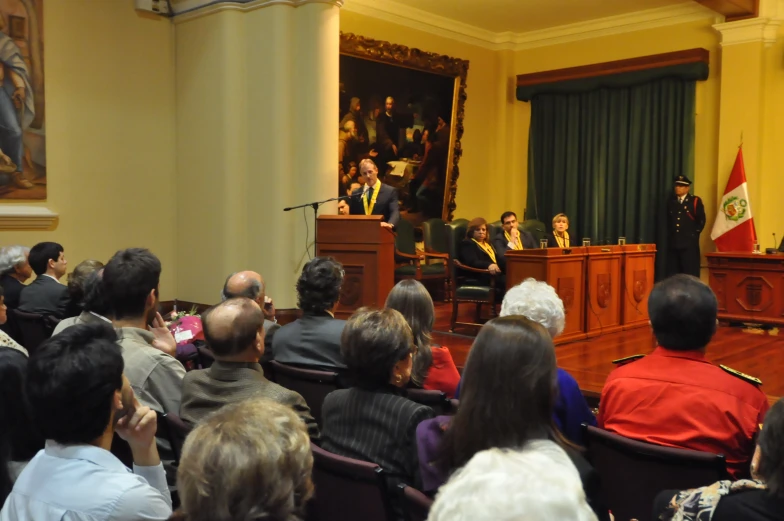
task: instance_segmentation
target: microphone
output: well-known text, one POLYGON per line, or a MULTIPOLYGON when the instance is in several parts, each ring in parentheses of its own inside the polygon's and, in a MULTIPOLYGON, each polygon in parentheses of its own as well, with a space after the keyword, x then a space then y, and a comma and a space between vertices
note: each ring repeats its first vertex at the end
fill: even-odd
POLYGON ((774 246, 775 247, 766 249, 766 254, 776 254, 777 252, 778 244, 776 240, 776 235, 774 231, 772 234, 773 236, 774 242, 774 246))
POLYGON ((773 232, 772 235, 773 235, 774 243, 774 249, 777 249, 778 247, 778 243, 777 241, 775 232, 773 232))

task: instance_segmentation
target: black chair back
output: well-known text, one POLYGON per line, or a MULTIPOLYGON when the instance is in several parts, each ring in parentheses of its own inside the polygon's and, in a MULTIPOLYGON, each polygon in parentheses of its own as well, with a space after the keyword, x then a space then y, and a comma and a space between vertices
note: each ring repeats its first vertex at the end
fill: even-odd
POLYGON ((429 497, 415 488, 404 484, 398 485, 404 512, 407 521, 426 521, 431 507, 434 501, 429 497))
POLYGON ((33 353, 44 341, 51 337, 53 331, 60 320, 50 316, 39 314, 23 312, 17 309, 11 311, 15 316, 15 320, 22 337, 22 345, 27 349, 29 353, 33 353))
MULTIPOLYGON (((398 223, 395 227, 395 250, 410 255, 416 255, 416 243, 413 225, 405 219, 400 219, 398 223)), ((399 261, 405 261, 405 258, 400 258, 399 261)))
POLYGON ((303 397, 310 408, 313 416, 321 428, 322 425, 322 405, 327 394, 339 388, 338 379, 338 373, 318 370, 306 369, 280 363, 273 360, 270 364, 275 378, 275 382, 284 387, 298 393, 303 397))
POLYGON ((382 470, 377 464, 356 460, 331 453, 311 443, 314 460, 313 471, 313 480, 315 487, 315 495, 312 501, 314 507, 310 509, 317 517, 318 521, 391 521, 389 496, 382 470))
POLYGON ((636 519, 640 521, 650 521, 654 499, 659 492, 670 489, 680 490, 704 486, 727 478, 725 456, 697 451, 665 447, 634 440, 583 424, 584 436, 588 458, 601 477, 601 494, 604 505, 612 511, 616 519, 636 519))
POLYGON ((115 432, 113 436, 110 452, 121 461, 124 465, 130 469, 133 469, 133 457, 130 445, 115 432))
POLYGON ((540 241, 546 238, 546 231, 545 224, 537 220, 532 219, 521 222, 517 227, 522 231, 526 231, 530 233, 534 236, 538 247, 540 241))
POLYGON ((452 401, 448 398, 444 392, 436 390, 430 390, 410 388, 405 391, 408 399, 421 404, 429 406, 433 409, 436 415, 453 415, 456 411, 453 407, 452 401))
POLYGON ((174 459, 175 465, 178 465, 180 460, 184 443, 187 436, 194 427, 187 424, 177 415, 173 413, 163 413, 156 410, 157 418, 157 429, 156 436, 164 439, 168 441, 174 455, 174 459))
POLYGON ((436 218, 432 218, 422 222, 423 239, 426 252, 448 253, 448 249, 445 223, 442 219, 436 218))
POLYGON ((465 219, 457 219, 445 225, 449 258, 448 262, 449 266, 450 278, 454 281, 458 275, 458 271, 454 262, 454 260, 459 260, 459 245, 466 235, 468 221, 465 219))

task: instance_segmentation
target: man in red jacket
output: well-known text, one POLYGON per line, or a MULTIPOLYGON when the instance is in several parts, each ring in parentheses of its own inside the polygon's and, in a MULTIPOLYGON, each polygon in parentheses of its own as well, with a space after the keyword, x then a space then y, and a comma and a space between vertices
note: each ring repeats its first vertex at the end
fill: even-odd
POLYGON ((749 476, 749 464, 754 451, 754 439, 769 407, 767 397, 760 389, 758 380, 728 368, 713 365, 706 358, 706 347, 716 331, 717 300, 710 288, 694 276, 680 274, 658 283, 651 292, 648 303, 651 323, 658 345, 652 354, 617 369, 609 375, 602 392, 598 421, 600 427, 629 438, 661 445, 724 454, 730 474, 736 479, 749 476))

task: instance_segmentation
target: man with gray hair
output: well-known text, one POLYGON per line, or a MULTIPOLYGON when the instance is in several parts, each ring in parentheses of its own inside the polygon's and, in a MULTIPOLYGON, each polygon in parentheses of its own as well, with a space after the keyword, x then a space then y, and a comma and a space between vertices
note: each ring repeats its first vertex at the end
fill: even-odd
POLYGON ((26 285, 22 284, 32 276, 32 269, 28 261, 28 257, 30 249, 26 247, 18 245, 3 247, 0 251, 0 285, 3 289, 5 299, 4 301, 9 310, 18 308, 20 295, 22 290, 26 285))
POLYGON ((573 521, 596 521, 596 516, 588 504, 578 472, 565 452, 553 442, 548 440, 530 441, 520 450, 491 449, 479 452, 461 469, 454 473, 450 480, 442 486, 429 512, 428 521, 515 521, 523 519, 530 521, 568 520, 573 521))
MULTIPOLYGON (((565 323, 565 312, 563 303, 553 287, 544 282, 529 278, 507 291, 504 297, 500 313, 501 317, 517 315, 525 317, 538 323, 548 330, 550 336, 554 339, 563 331, 565 323)), ((563 435, 572 442, 583 444, 581 423, 586 423, 596 427, 597 420, 589 408, 576 380, 565 370, 557 368, 558 397, 554 409, 554 422, 563 435)))
POLYGON ((266 288, 264 280, 259 273, 252 271, 239 271, 228 276, 222 290, 221 297, 222 302, 232 298, 244 297, 255 301, 263 311, 264 317, 265 343, 266 347, 262 362, 266 362, 273 359, 272 345, 275 333, 280 328, 275 317, 275 307, 272 299, 266 296, 266 288))

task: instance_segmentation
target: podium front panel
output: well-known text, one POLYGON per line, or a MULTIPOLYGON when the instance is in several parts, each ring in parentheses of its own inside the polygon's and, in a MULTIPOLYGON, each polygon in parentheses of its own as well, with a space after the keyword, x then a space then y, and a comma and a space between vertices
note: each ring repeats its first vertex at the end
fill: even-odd
POLYGON ((623 269, 624 293, 621 297, 622 303, 622 322, 625 329, 647 326, 649 321, 648 306, 648 297, 653 287, 655 279, 655 261, 656 249, 654 244, 641 244, 637 245, 627 245, 623 247, 623 269))
POLYGON ((586 283, 586 333, 590 336, 622 330, 621 313, 621 296, 622 292, 621 263, 622 252, 619 246, 595 246, 589 248, 587 260, 586 283))
POLYGON ((547 275, 545 282, 555 288, 556 292, 563 302, 565 311, 565 325, 563 333, 556 338, 556 343, 582 339, 586 338, 585 329, 585 291, 584 276, 586 256, 582 254, 577 255, 566 255, 552 259, 547 263, 547 275))

